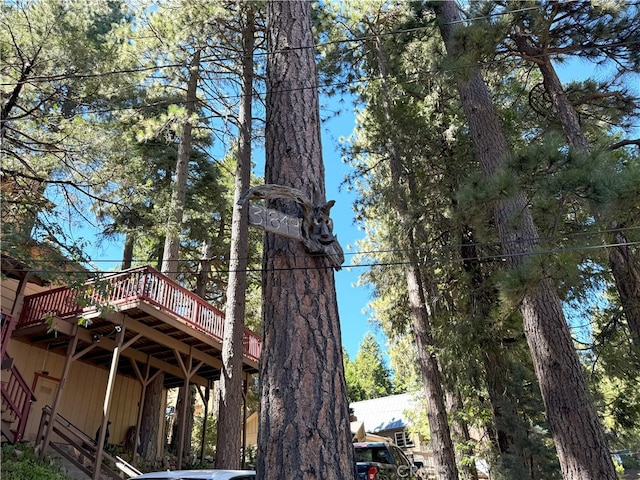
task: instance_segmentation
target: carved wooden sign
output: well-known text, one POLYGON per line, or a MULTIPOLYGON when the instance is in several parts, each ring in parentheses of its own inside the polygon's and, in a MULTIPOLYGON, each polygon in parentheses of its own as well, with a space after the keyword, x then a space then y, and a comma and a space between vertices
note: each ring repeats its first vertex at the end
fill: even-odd
POLYGON ((302 241, 301 226, 302 219, 297 217, 293 217, 276 210, 270 209, 258 204, 250 204, 248 215, 250 225, 260 227, 267 231, 302 241))
POLYGON ((241 197, 238 203, 242 204, 248 200, 257 199, 265 200, 278 198, 293 200, 301 207, 303 217, 295 217, 261 205, 250 204, 248 210, 249 224, 262 228, 266 231, 278 234, 301 241, 310 253, 325 254, 334 270, 340 270, 344 260, 344 256, 342 248, 333 234, 333 222, 329 215, 329 211, 335 203, 333 200, 328 202, 311 202, 301 191, 291 187, 268 184, 252 188, 241 197))

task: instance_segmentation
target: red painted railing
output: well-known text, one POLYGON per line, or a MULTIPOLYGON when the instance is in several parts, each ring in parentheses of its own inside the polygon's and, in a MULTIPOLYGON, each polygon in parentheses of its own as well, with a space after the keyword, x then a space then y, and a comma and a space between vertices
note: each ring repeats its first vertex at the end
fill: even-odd
POLYGON ((63 318, 80 314, 83 312, 83 308, 79 306, 79 292, 70 288, 64 287, 42 292, 34 295, 25 296, 22 312, 17 326, 20 328, 42 324, 45 319, 49 316, 55 316, 63 318))
POLYGON ((7 409, 12 420, 18 422, 16 427, 13 431, 14 435, 12 441, 14 444, 22 440, 24 433, 32 402, 36 400, 31 390, 15 366, 12 366, 9 371, 8 378, 3 378, 1 385, 2 402, 7 409))
MULTIPOLYGON (((41 323, 49 316, 68 317, 96 311, 101 308, 115 307, 139 300, 149 303, 181 320, 192 327, 222 342, 224 323, 224 314, 200 297, 185 289, 156 270, 148 266, 128 270, 107 276, 96 282, 88 282, 82 289, 76 290, 65 287, 25 297, 25 302, 18 326, 23 327, 41 323)), ((249 329, 244 330, 244 354, 255 361, 259 359, 261 348, 261 339, 249 329)))
POLYGON ((0 352, 0 358, 4 360, 5 353, 11 334, 15 327, 16 323, 14 319, 9 315, 3 314, 5 313, 0 313, 1 327, 0 352))

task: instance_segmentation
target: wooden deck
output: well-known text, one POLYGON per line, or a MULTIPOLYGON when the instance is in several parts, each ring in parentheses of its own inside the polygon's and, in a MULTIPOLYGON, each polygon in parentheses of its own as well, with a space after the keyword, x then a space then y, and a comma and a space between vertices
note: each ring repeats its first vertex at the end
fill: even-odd
MULTIPOLYGON (((197 384, 219 378, 224 324, 224 314, 206 301, 182 287, 151 267, 141 267, 109 275, 99 280, 90 282, 78 288, 60 288, 25 297, 24 306, 13 337, 65 355, 70 336, 77 330, 80 337, 79 349, 101 342, 102 348, 94 348, 83 356, 83 361, 108 367, 114 337, 119 328, 125 328, 126 340, 132 344, 123 354, 131 362, 120 362, 117 373, 134 376, 143 362, 151 361, 153 367, 163 369, 167 374, 165 386, 180 386, 182 356, 188 356, 203 363, 194 378, 197 384)), ((248 372, 256 372, 261 350, 261 339, 249 329, 245 329, 243 340, 243 368, 248 372)))

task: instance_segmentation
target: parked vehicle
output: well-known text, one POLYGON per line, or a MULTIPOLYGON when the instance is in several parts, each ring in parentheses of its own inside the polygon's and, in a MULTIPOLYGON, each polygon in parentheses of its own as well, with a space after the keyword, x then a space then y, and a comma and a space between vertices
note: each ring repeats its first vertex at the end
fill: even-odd
POLYGON ((249 470, 230 470, 211 469, 207 470, 188 470, 164 471, 148 473, 133 477, 129 480, 165 480, 169 479, 174 480, 255 480, 256 476, 255 471, 249 470))
POLYGON ((413 480, 417 478, 415 473, 416 469, 399 447, 394 444, 385 442, 359 442, 354 444, 356 464, 356 476, 357 480, 413 480))

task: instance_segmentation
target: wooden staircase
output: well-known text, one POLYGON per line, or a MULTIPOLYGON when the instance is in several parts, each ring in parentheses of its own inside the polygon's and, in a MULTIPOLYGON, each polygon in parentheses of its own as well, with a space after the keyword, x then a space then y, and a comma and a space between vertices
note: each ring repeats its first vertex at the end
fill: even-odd
POLYGON ((35 400, 35 396, 14 364, 13 359, 7 354, 6 349, 9 339, 16 323, 11 316, 2 313, 1 338, 2 378, 0 385, 1 395, 1 430, 2 438, 12 444, 19 442, 23 437, 31 405, 35 400))
POLYGON ((1 421, 1 426, 2 442, 7 441, 12 444, 15 444, 17 436, 16 419, 15 415, 5 406, 5 402, 3 400, 2 404, 1 421))
MULTIPOLYGON (((47 427, 51 421, 51 408, 47 405, 43 410, 36 440, 37 448, 52 449, 87 475, 88 478, 92 478, 94 471, 94 461, 96 457, 97 447, 96 441, 60 415, 56 415, 53 425, 52 431, 55 441, 51 440, 47 446, 42 445, 47 427)), ((107 480, 123 480, 123 474, 117 470, 122 469, 122 460, 103 452, 103 461, 100 467, 100 478, 107 480)))

